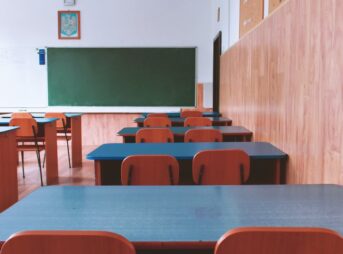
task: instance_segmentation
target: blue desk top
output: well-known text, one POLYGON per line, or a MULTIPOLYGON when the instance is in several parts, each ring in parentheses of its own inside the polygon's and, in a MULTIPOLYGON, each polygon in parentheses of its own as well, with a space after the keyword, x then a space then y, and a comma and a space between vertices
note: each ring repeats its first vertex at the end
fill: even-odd
MULTIPOLYGON (((221 131, 223 135, 234 134, 251 134, 253 133, 249 130, 243 127, 239 126, 213 126, 209 127, 169 127, 169 128, 173 133, 175 135, 184 135, 186 131, 190 130, 191 129, 216 129, 221 131)), ((127 127, 122 129, 121 129, 117 134, 121 136, 134 136, 138 130, 143 129, 139 127, 127 127)))
MULTIPOLYGON (((221 115, 220 113, 216 112, 203 112, 202 115, 206 117, 220 117, 221 115)), ((168 117, 172 118, 177 117, 179 118, 180 116, 180 112, 171 112, 167 113, 168 117)), ((144 117, 148 117, 146 116, 150 113, 142 113, 143 118, 144 117)))
POLYGON ((17 127, 0 127, 0 134, 16 130, 17 129, 19 128, 17 127))
MULTIPOLYGON (((232 120, 228 118, 218 117, 206 117, 208 118, 212 121, 219 122, 231 122, 232 120)), ((183 123, 185 119, 186 118, 174 117, 169 119, 174 123, 183 123)), ((143 123, 146 118, 145 117, 142 117, 134 119, 134 122, 139 123, 143 123)))
MULTIPOLYGON (((57 121, 59 119, 57 118, 35 118, 35 119, 38 125, 39 124, 45 124, 57 121)), ((0 125, 8 125, 11 119, 12 118, 0 118, 0 125)))
MULTIPOLYGON (((77 117, 83 115, 80 113, 65 113, 65 116, 68 118, 77 117)), ((32 113, 32 116, 35 118, 43 118, 45 117, 45 113, 32 113)), ((11 118, 11 114, 3 114, 5 115, 0 115, 0 117, 7 118, 11 118)))
POLYGON ((102 230, 119 233, 133 242, 197 242, 202 241, 215 242, 227 231, 236 227, 255 226, 322 227, 332 229, 343 235, 343 187, 332 185, 261 185, 259 186, 171 186, 157 187, 91 186, 85 187, 77 186, 69 187, 65 186, 45 187, 39 189, 0 214, 0 240, 3 241, 16 232, 26 230, 102 230))
POLYGON ((287 158, 287 154, 286 154, 271 144, 263 142, 214 142, 212 143, 128 143, 106 144, 102 145, 87 155, 87 159, 94 160, 122 160, 130 155, 145 154, 164 154, 171 155, 179 159, 192 159, 197 152, 210 149, 243 149, 251 158, 260 159, 280 159, 287 158))

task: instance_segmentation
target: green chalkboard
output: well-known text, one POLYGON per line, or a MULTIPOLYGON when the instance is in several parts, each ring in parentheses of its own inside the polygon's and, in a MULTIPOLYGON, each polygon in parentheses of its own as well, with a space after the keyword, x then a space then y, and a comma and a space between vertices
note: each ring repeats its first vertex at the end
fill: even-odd
POLYGON ((195 70, 196 48, 190 48, 48 48, 48 99, 50 106, 195 106, 195 70))

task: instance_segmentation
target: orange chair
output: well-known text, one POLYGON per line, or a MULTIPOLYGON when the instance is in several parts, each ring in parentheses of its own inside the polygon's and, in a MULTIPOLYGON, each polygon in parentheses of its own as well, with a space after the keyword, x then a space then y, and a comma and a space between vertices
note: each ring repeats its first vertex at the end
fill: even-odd
POLYGON ((194 110, 183 110, 182 112, 181 110, 180 116, 181 118, 194 117, 201 117, 203 116, 202 112, 194 110))
POLYGON ((164 117, 168 118, 168 114, 166 113, 150 113, 146 116, 149 117, 164 117))
POLYGON ((169 118, 165 117, 149 117, 145 119, 143 123, 144 127, 170 127, 172 126, 171 121, 169 118))
POLYGON ((223 140, 223 136, 221 132, 219 130, 215 129, 191 129, 185 132, 184 142, 222 142, 223 140))
POLYGON ((230 231, 223 235, 217 243, 216 245, 214 254, 226 254, 230 253, 235 254, 307 254, 334 254, 343 253, 343 238, 337 233, 328 229, 318 228, 291 228, 287 227, 283 228, 248 227, 246 228, 238 228, 230 231))
POLYGON ((203 117, 189 117, 185 119, 184 124, 185 127, 189 127, 206 126, 212 126, 212 122, 209 118, 203 117))
POLYGON ((177 161, 174 157, 167 155, 133 155, 125 158, 122 163, 121 168, 121 180, 123 185, 177 185, 179 181, 179 166, 177 161))
POLYGON ((0 254, 59 254, 97 254, 101 253, 114 254, 135 254, 135 249, 131 242, 122 236, 114 233, 98 231, 28 231, 24 232, 20 232, 13 235, 5 242, 1 250, 0 254))
MULTIPOLYGON (((54 113, 50 112, 45 114, 45 118, 56 118, 60 119, 56 121, 56 125, 57 137, 59 140, 65 140, 67 145, 67 150, 68 158, 69 168, 71 168, 70 152, 69 143, 70 139, 71 141, 71 134, 70 136, 71 130, 70 128, 67 128, 67 119, 64 113, 54 113)), ((44 156, 43 167, 44 167, 45 158, 44 156)))
POLYGON ((173 134, 171 130, 167 128, 144 128, 139 130, 136 134, 136 143, 170 143, 174 142, 174 138, 173 134))
POLYGON ((22 170, 23 178, 25 178, 24 165, 24 152, 29 151, 35 151, 37 156, 37 161, 38 161, 41 184, 43 186, 42 170, 40 152, 45 150, 44 138, 38 137, 38 128, 36 120, 32 118, 15 118, 11 119, 9 125, 12 126, 18 126, 19 128, 16 133, 17 139, 17 150, 21 152, 22 170))
POLYGON ((11 118, 13 119, 14 118, 33 118, 31 113, 25 112, 15 112, 11 114, 11 118))
POLYGON ((250 159, 248 155, 244 151, 240 150, 229 150, 207 150, 199 152, 194 156, 193 161, 192 169, 193 175, 193 179, 196 184, 209 185, 237 185, 245 183, 249 177, 250 171, 250 159))

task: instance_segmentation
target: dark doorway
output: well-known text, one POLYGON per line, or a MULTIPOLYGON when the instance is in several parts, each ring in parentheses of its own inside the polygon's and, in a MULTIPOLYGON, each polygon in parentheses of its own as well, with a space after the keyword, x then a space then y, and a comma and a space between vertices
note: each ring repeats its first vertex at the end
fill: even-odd
POLYGON ((213 111, 215 112, 219 112, 219 100, 220 72, 220 58, 222 49, 222 35, 221 30, 215 38, 213 46, 213 111))

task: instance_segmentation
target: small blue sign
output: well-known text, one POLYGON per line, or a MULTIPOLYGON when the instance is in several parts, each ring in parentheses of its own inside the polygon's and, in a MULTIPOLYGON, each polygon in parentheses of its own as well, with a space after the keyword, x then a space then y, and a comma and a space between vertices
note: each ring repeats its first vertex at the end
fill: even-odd
POLYGON ((38 51, 39 57, 39 64, 41 65, 45 65, 45 49, 39 49, 39 53, 38 51))

